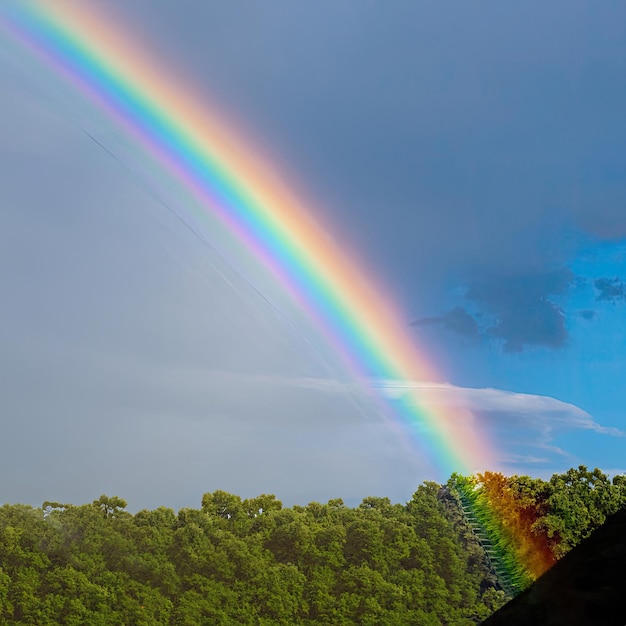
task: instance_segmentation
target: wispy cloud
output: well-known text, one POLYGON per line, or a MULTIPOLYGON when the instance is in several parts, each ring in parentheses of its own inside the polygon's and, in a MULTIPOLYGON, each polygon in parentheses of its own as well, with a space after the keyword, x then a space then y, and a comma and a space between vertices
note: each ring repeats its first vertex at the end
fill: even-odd
POLYGON ((448 383, 381 381, 377 385, 387 397, 398 398, 417 390, 421 403, 460 408, 480 412, 495 412, 527 417, 536 416, 544 421, 548 417, 553 425, 568 428, 592 430, 602 434, 617 436, 624 436, 623 432, 616 428, 603 426, 594 421, 590 414, 575 405, 548 396, 520 393, 491 388, 470 388, 454 386, 448 383))
POLYGON ((589 413, 574 405, 549 396, 520 393, 491 388, 472 388, 460 387, 447 383, 413 382, 386 380, 377 382, 376 387, 389 399, 402 399, 410 402, 412 396, 420 405, 457 411, 460 416, 470 416, 477 421, 498 447, 500 451, 500 461, 507 464, 534 465, 554 462, 556 458, 574 459, 573 454, 553 443, 558 435, 569 431, 586 430, 602 435, 620 437, 626 435, 620 429, 599 424, 589 413))

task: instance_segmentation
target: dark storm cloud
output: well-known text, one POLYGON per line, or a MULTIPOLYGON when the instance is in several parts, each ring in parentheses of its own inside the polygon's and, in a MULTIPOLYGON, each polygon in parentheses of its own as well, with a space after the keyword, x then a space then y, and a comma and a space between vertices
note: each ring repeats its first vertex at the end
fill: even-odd
POLYGON ((599 301, 609 301, 626 300, 626 283, 618 277, 613 278, 598 278, 594 283, 595 288, 599 291, 599 295, 595 299, 599 301))
POLYGON ((414 320, 411 325, 416 327, 439 326, 444 329, 472 339, 479 339, 481 335, 477 322, 462 306, 457 306, 450 311, 442 316, 426 317, 414 320))
POLYGON ((586 320, 590 321, 597 317, 597 312, 593 310, 586 309, 579 312, 580 317, 581 317, 586 320))
MULTIPOLYGON (((525 347, 536 346, 557 348, 565 344, 568 338, 564 311, 552 298, 564 294, 575 282, 575 276, 568 270, 564 269, 545 273, 494 279, 472 283, 464 296, 479 309, 478 317, 489 320, 481 324, 464 308, 459 305, 444 315, 420 318, 411 323, 415 327, 438 326, 446 330, 471 338, 492 337, 503 341, 503 347, 506 352, 521 352, 525 347)), ((591 319, 588 315, 594 312, 583 312, 586 319, 591 319)))
POLYGON ((504 351, 509 352, 521 352, 525 346, 543 346, 553 348, 558 348, 566 342, 568 335, 565 325, 565 317, 562 309, 550 302, 545 300, 529 302, 521 298, 518 302, 512 301, 501 312, 501 316, 497 325, 487 330, 491 335, 504 340, 504 351))
POLYGON ((540 274, 513 277, 476 283, 469 287, 465 298, 474 302, 497 320, 494 325, 485 330, 488 334, 504 341, 504 350, 508 352, 518 352, 523 350, 525 346, 541 346, 557 348, 565 344, 568 336, 564 312, 550 297, 563 294, 573 282, 575 276, 568 270, 564 269, 540 274))

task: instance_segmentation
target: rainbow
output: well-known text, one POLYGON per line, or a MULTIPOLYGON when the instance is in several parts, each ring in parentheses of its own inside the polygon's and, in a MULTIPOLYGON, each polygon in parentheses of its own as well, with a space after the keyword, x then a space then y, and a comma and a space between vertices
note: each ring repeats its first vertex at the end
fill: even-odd
MULTIPOLYGON (((216 217, 245 244, 280 281, 318 325, 334 349, 369 389, 376 388, 370 383, 381 380, 404 381, 438 380, 437 376, 409 333, 407 320, 354 259, 341 251, 312 217, 315 212, 308 210, 264 159, 241 140, 216 112, 193 96, 135 43, 138 38, 120 35, 120 26, 112 17, 101 14, 84 2, 60 0, 53 2, 4 2, 0 12, 0 23, 10 36, 38 56, 42 63, 69 82, 145 150, 200 203, 209 216, 216 217)), ((467 473, 494 466, 492 451, 485 436, 470 419, 446 408, 423 406, 417 389, 410 400, 401 404, 381 398, 396 421, 415 436, 426 440, 429 458, 445 476, 454 471, 467 473)))

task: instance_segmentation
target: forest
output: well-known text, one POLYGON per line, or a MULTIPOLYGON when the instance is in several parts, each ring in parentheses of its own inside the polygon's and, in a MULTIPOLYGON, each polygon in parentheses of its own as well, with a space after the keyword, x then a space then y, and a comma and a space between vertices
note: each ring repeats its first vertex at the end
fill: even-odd
POLYGON ((468 477, 453 475, 445 486, 429 482, 420 485, 406 504, 395 504, 385 497, 367 497, 356 507, 347 507, 341 499, 286 508, 273 494, 247 499, 222 491, 203 494, 199 509, 184 508, 177 512, 167 507, 128 513, 123 498, 103 495, 85 506, 45 501, 41 507, 7 503, 0 508, 0 623, 10 625, 83 625, 314 624, 469 625, 481 622, 626 504, 626 476, 611 479, 600 471, 580 466, 546 480, 488 472, 468 477))

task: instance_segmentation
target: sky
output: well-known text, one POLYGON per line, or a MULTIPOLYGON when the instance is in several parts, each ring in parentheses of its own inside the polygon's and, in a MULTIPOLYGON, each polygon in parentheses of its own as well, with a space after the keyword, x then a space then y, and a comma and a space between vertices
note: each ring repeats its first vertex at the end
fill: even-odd
MULTIPOLYGON (((497 455, 497 470, 543 477, 582 464, 612 473, 626 472, 626 384, 626 158, 626 6, 621 2, 410 2, 265 0, 261 2, 130 0, 116 4, 86 0, 120 23, 145 51, 192 88, 198 100, 219 108, 314 211, 314 217, 404 315, 409 337, 437 374, 433 380, 385 382, 384 395, 392 404, 416 389, 425 402, 473 416, 497 455)), ((443 480, 424 439, 384 416, 369 390, 347 373, 333 347, 245 249, 213 229, 199 230, 177 218, 183 199, 175 187, 151 176, 122 130, 0 30, 0 286, 3 322, 0 326, 0 440, 1 502, 88 502, 105 493, 126 498, 130 508, 199 506, 203 493, 221 488, 247 497, 274 492, 286 505, 340 497, 351 505, 372 494, 406 502, 422 480, 443 480)))

